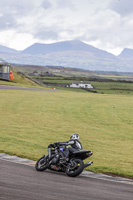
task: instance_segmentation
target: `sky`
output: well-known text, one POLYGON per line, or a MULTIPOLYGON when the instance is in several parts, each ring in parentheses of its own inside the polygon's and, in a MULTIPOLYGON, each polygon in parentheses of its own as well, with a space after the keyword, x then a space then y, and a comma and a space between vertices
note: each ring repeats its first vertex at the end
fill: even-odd
POLYGON ((0 0, 0 45, 6 46, 18 50, 22 50, 35 43, 51 43, 60 41, 73 40, 80 40, 86 43, 94 46, 100 49, 105 50, 117 56, 124 48, 129 48, 133 49, 133 0, 0 0))

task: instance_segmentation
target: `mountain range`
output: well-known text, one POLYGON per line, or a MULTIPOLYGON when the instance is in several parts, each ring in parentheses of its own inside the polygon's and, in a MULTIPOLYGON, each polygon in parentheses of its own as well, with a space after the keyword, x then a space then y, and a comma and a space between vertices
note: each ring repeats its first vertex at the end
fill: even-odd
POLYGON ((0 45, 0 57, 10 63, 21 64, 37 65, 48 66, 60 66, 76 68, 93 71, 110 71, 129 72, 133 72, 133 49, 131 49, 125 48, 118 57, 108 52, 87 44, 78 40, 72 40, 70 41, 58 42, 50 44, 35 43, 22 51, 18 51, 4 46, 0 45))

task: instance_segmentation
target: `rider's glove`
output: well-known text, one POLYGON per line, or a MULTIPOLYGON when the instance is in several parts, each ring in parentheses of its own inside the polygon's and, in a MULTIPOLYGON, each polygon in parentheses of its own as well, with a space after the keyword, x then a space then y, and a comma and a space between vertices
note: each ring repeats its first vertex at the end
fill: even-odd
POLYGON ((59 146, 60 144, 60 142, 58 142, 54 143, 55 146, 59 146))

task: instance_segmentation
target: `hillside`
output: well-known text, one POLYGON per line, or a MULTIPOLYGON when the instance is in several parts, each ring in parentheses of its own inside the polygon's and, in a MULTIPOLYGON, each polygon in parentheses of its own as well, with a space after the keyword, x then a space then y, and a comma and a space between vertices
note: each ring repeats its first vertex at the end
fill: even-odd
POLYGON ((12 69, 12 70, 14 77, 13 81, 9 82, 11 81, 8 81, 0 80, 0 85, 12 85, 16 86, 29 87, 38 87, 40 86, 31 80, 27 78, 23 75, 18 74, 15 70, 12 69))
POLYGON ((125 48, 124 49, 119 56, 119 57, 124 58, 133 58, 133 49, 125 48))
POLYGON ((58 42, 50 44, 46 44, 36 43, 34 44, 22 51, 14 51, 8 48, 3 49, 0 49, 0 57, 1 57, 11 63, 31 65, 50 66, 62 66, 72 68, 77 68, 85 70, 94 71, 105 71, 128 72, 133 72, 133 65, 132 52, 133 50, 125 49, 124 50, 119 56, 116 56, 112 54, 92 46, 78 40, 74 40, 70 41, 58 42))
POLYGON ((31 92, 15 90, 10 91, 0 90, 0 95, 1 125, 0 138, 1 136, 1 153, 6 153, 36 160, 42 155, 47 154, 48 144, 59 141, 67 141, 72 133, 77 132, 80 136, 80 140, 84 148, 92 151, 93 155, 91 159, 95 164, 87 169, 99 173, 103 172, 116 174, 131 177, 133 177, 132 156, 133 158, 132 147, 133 136, 132 132, 133 116, 132 108, 133 96, 124 95, 102 94, 93 94, 73 92, 64 92, 58 91, 54 92, 30 91, 31 92))
POLYGON ((3 53, 1 52, 12 53, 17 53, 17 50, 11 49, 11 48, 0 45, 0 52, 3 53))
POLYGON ((66 51, 75 52, 75 51, 82 52, 88 52, 92 54, 92 55, 96 55, 98 57, 104 56, 104 58, 114 58, 115 56, 105 51, 99 49, 87 44, 82 42, 78 40, 71 40, 73 41, 56 42, 57 43, 48 44, 44 44, 36 43, 29 47, 23 51, 21 52, 24 53, 34 55, 40 54, 43 55, 49 54, 55 52, 53 53, 62 52, 68 52, 66 51))

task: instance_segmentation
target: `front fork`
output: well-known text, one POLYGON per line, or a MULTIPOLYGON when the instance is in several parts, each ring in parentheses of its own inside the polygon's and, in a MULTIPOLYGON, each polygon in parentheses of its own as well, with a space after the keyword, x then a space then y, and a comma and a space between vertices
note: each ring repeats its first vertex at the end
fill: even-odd
POLYGON ((52 154, 52 150, 49 146, 48 149, 48 158, 50 162, 51 163, 54 157, 55 158, 57 159, 56 163, 59 159, 59 154, 57 148, 55 148, 55 152, 53 156, 52 154))
POLYGON ((51 155, 51 148, 48 148, 48 155, 50 161, 51 155))

